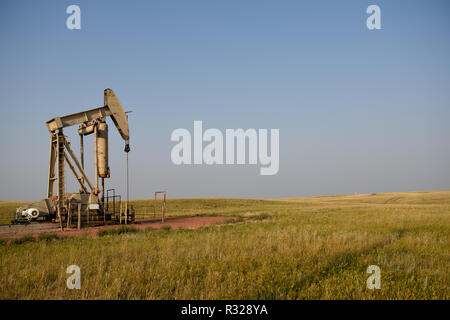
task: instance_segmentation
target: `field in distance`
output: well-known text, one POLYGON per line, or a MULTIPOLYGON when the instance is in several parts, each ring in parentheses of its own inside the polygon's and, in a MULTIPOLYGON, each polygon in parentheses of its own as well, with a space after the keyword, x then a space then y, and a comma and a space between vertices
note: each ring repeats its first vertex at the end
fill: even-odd
MULTIPOLYGON (((168 199, 167 204, 167 216, 212 215, 243 217, 220 224, 191 230, 179 229, 173 230, 167 229, 108 235, 95 238, 88 237, 57 239, 48 236, 47 240, 14 242, 2 240, 0 247, 0 299, 295 299, 449 299, 450 281, 450 191, 429 191, 423 192, 373 194, 268 200, 220 199, 168 199), (81 268, 81 290, 69 290, 66 286, 66 267, 75 264, 81 268), (370 290, 366 287, 367 267, 375 264, 381 268, 381 290, 370 290)), ((153 200, 135 200, 134 204, 141 215, 153 213, 153 200)), ((16 203, 0 202, 0 216, 5 220, 16 203)))

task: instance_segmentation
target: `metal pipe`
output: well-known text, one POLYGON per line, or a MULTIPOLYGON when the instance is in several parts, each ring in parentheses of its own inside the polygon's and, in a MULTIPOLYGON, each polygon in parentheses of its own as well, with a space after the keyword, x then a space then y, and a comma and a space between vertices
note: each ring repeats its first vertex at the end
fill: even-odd
POLYGON ((97 126, 95 123, 94 130, 94 137, 95 159, 95 194, 98 194, 98 189, 99 191, 98 184, 98 166, 97 141, 97 126))
POLYGON ((102 184, 102 203, 104 203, 105 196, 104 195, 104 189, 105 191, 104 182, 104 177, 101 178, 102 184))
POLYGON ((81 228, 81 203, 82 202, 78 203, 78 214, 77 229, 80 230, 81 228))
MULTIPOLYGON (((80 154, 81 166, 84 171, 84 139, 82 134, 80 134, 80 154)), ((82 177, 82 180, 81 180, 84 185, 84 180, 82 177)))
POLYGON ((125 224, 127 224, 128 220, 128 210, 129 192, 129 177, 128 160, 128 152, 126 152, 126 179, 127 197, 126 203, 125 220, 125 224))

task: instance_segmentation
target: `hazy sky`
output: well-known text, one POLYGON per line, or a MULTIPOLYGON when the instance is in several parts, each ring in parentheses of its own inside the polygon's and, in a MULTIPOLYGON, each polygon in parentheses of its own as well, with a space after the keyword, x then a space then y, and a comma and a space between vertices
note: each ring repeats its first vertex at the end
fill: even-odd
MULTIPOLYGON (((131 145, 130 172, 131 198, 151 198, 154 191, 167 188, 169 197, 252 197, 262 198, 422 190, 450 189, 450 3, 446 1, 299 1, 228 0, 214 1, 0 1, 0 44, 1 132, 0 200, 39 199, 45 196, 48 171, 49 133, 44 123, 48 119, 103 105, 103 89, 112 88, 130 114, 131 145), (170 152, 175 143, 170 141, 172 130, 186 128, 193 132, 193 120, 202 120, 204 128, 218 128, 224 132, 228 128, 278 128, 280 132, 280 170, 276 176, 261 176, 256 165, 196 166, 175 166, 170 159, 170 152), (369 31, 366 26, 366 8, 372 4, 380 5, 382 30, 369 31), (81 7, 81 30, 68 30, 66 9, 71 3, 81 7)), ((125 195, 125 157, 122 140, 109 119, 111 178, 106 185, 125 195)), ((64 130, 78 152, 79 138, 75 127, 64 130)), ((86 160, 89 174, 93 174, 93 158, 90 154, 86 160)), ((86 152, 92 152, 92 136, 87 139, 86 152)), ((77 190, 72 178, 66 191, 77 190)))

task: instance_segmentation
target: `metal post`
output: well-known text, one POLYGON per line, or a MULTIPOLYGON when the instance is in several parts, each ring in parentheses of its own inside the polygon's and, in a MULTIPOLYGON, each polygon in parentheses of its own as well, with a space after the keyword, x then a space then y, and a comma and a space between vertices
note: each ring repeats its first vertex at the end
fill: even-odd
POLYGON ((71 206, 69 201, 68 201, 66 206, 68 211, 67 214, 67 225, 66 227, 67 229, 71 228, 71 206))
MULTIPOLYGON (((103 215, 104 224, 106 224, 106 211, 104 205, 104 194, 102 194, 102 201, 103 211, 104 217, 103 215)), ((104 190, 104 181, 102 177, 102 193, 104 190)))
POLYGON ((50 142, 50 146, 49 165, 48 181, 47 194, 47 198, 51 198, 53 196, 54 186, 54 182, 56 179, 55 170, 56 166, 57 148, 57 135, 54 133, 51 134, 50 142))
POLYGON ((122 224, 122 203, 120 203, 120 208, 119 212, 120 210, 119 215, 119 223, 122 224))
POLYGON ((163 218, 163 224, 164 222, 165 216, 166 200, 166 192, 164 192, 164 196, 163 211, 163 216, 162 220, 163 218))
POLYGON ((78 214, 77 229, 80 230, 81 226, 81 203, 78 203, 78 214))
POLYGON ((97 132, 98 134, 97 128, 97 124, 95 124, 94 127, 94 140, 95 158, 95 193, 97 196, 99 188, 98 187, 98 158, 97 139, 97 132))
POLYGON ((63 130, 59 129, 57 136, 57 151, 58 173, 58 214, 60 225, 61 232, 62 230, 63 232, 62 214, 64 210, 65 191, 64 180, 64 153, 65 155, 64 148, 64 137, 63 130))
POLYGON ((154 208, 154 218, 156 218, 156 208, 157 196, 157 192, 155 192, 154 208))

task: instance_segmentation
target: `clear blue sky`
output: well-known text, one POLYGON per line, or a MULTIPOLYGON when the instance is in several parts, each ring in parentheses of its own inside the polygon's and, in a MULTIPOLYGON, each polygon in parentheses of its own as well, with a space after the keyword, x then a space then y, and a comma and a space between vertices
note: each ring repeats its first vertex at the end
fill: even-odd
MULTIPOLYGON (((133 109, 130 119, 132 151, 130 155, 131 198, 148 198, 156 190, 167 189, 170 197, 256 197, 260 198, 421 190, 450 189, 450 1, 299 1, 252 0, 240 1, 59 1, 0 1, 0 44, 1 132, 0 200, 44 198, 47 182, 49 135, 44 121, 103 104, 103 89, 112 87, 126 109, 133 109), (192 131, 193 120, 203 120, 204 128, 280 128, 280 170, 276 176, 259 176, 259 166, 176 166, 170 161, 171 133, 175 128, 187 128, 192 131), (369 31, 366 27, 366 7, 372 4, 381 6, 382 30, 369 31), (66 9, 71 3, 81 6, 81 30, 68 30, 66 9)), ((106 183, 125 195, 125 157, 121 138, 111 124, 110 131, 111 178, 106 183)), ((65 131, 77 151, 78 136, 75 128, 65 131)), ((91 155, 85 161, 93 168, 91 155)), ((76 191, 74 182, 66 191, 76 191)), ((91 141, 86 148, 94 149, 91 141)))

